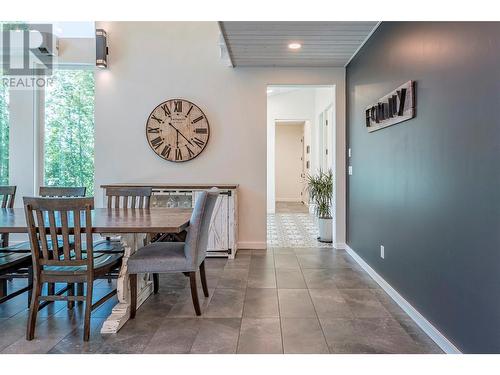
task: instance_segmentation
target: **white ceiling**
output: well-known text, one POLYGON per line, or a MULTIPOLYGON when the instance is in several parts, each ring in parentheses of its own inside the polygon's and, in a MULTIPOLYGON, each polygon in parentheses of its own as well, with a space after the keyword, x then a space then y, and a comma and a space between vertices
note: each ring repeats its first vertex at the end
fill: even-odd
POLYGON ((315 67, 343 67, 363 43, 379 22, 333 22, 219 22, 220 27, 233 65, 240 67, 246 66, 315 67), (302 44, 302 48, 298 50, 290 50, 287 45, 292 42, 298 42, 302 44))

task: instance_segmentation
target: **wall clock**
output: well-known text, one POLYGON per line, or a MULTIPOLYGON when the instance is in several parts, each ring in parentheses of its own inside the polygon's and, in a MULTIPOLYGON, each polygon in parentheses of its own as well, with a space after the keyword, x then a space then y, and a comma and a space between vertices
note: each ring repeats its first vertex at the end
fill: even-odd
POLYGON ((208 142, 210 131, 208 120, 203 112, 198 106, 191 102, 183 99, 170 99, 160 104, 152 111, 147 120, 146 125, 146 136, 149 144, 152 149, 157 155, 166 160, 174 162, 183 162, 191 160, 198 156, 205 148, 208 142))

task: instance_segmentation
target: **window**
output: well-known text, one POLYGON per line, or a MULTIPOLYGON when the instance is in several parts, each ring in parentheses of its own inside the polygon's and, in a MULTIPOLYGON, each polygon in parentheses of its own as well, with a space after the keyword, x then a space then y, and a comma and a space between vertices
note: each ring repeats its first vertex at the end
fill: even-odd
POLYGON ((9 100, 8 89, 4 85, 0 85, 0 185, 9 185, 9 100))
POLYGON ((90 197, 94 193, 94 70, 55 70, 53 74, 53 85, 47 87, 45 91, 44 152, 44 184, 48 186, 85 186, 90 197))

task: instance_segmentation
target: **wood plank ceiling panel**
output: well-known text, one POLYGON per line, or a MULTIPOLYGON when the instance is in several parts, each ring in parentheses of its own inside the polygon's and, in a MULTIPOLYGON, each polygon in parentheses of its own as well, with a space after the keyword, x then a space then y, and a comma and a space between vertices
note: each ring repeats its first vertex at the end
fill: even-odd
POLYGON ((235 22, 231 21, 219 23, 234 66, 273 66, 296 67, 300 66, 319 67, 341 67, 345 65, 370 34, 376 26, 378 22, 235 22), (301 43, 302 48, 295 50, 288 49, 288 44, 293 42, 301 43))

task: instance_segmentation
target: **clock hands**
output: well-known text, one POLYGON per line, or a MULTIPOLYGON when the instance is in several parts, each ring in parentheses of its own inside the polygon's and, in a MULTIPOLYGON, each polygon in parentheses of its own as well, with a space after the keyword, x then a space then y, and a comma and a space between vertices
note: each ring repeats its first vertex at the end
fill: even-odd
MULTIPOLYGON (((177 134, 177 141, 178 139, 178 135, 180 134, 190 145, 194 147, 194 146, 189 139, 186 138, 176 127, 171 124, 171 122, 167 123, 173 128, 176 130, 177 134)), ((178 141, 177 142, 178 144, 178 141)))

